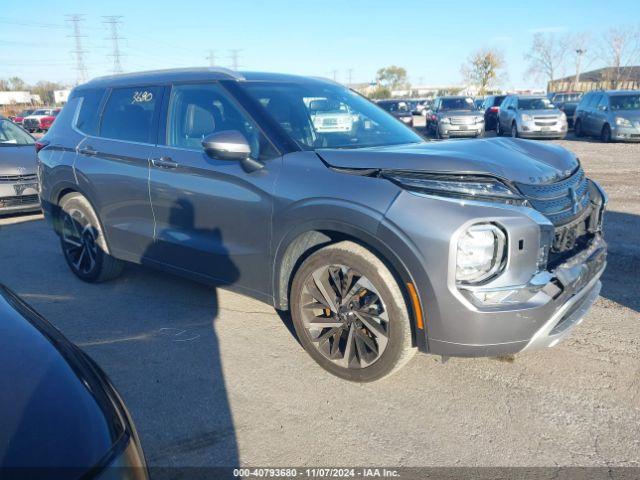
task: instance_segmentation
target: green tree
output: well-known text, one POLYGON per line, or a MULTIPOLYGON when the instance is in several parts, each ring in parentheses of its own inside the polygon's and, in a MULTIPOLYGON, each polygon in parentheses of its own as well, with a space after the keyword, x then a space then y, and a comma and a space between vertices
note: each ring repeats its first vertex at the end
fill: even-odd
POLYGON ((379 85, 369 94, 369 98, 376 99, 383 99, 390 98, 391 96, 391 91, 389 88, 379 85))
POLYGON ((504 77, 504 69, 506 64, 502 52, 494 49, 483 48, 473 53, 468 59, 466 63, 462 65, 461 71, 466 81, 479 88, 479 94, 484 94, 504 77))
POLYGON ((379 84, 391 90, 406 86, 407 84, 407 73, 404 68, 393 65, 391 66, 382 68, 377 71, 376 79, 379 84))
POLYGON ((40 96, 41 101, 46 104, 54 104, 54 96, 53 91, 62 89, 65 87, 61 84, 56 82, 42 81, 38 81, 35 85, 31 87, 31 92, 40 96))
POLYGON ((27 90, 28 88, 25 81, 19 77, 15 76, 8 79, 8 83, 11 90, 16 91, 20 91, 27 90))

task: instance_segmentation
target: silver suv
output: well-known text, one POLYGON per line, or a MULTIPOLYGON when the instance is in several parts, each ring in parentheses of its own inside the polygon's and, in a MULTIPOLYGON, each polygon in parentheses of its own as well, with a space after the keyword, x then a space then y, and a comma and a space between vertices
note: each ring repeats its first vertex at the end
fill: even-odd
POLYGON ((438 97, 434 100, 431 111, 427 116, 426 129, 435 135, 436 138, 445 139, 452 137, 483 137, 485 132, 484 114, 478 111, 471 97, 459 96, 446 96, 444 97, 438 97))
POLYGON ((190 68, 100 78, 75 88, 53 127, 40 142, 38 155, 42 205, 59 238, 62 252, 72 272, 87 283, 115 279, 127 262, 144 264, 234 290, 290 312, 302 346, 325 370, 352 381, 376 380, 399 368, 417 350, 445 356, 495 356, 555 345, 578 323, 597 296, 607 251, 601 233, 605 196, 598 185, 587 178, 574 154, 560 147, 506 138, 452 142, 426 142, 410 128, 363 97, 331 81, 286 75, 190 68), (337 105, 350 116, 348 129, 326 128, 311 116, 322 105, 337 105))
POLYGON ((586 94, 577 106, 574 119, 576 136, 592 135, 600 138, 601 142, 620 141, 640 141, 640 91, 594 91, 586 94))
POLYGON ((513 137, 530 138, 553 138, 562 139, 566 137, 568 127, 566 115, 553 104, 545 96, 532 96, 510 95, 505 98, 500 107, 496 129, 497 135, 509 134, 513 137))

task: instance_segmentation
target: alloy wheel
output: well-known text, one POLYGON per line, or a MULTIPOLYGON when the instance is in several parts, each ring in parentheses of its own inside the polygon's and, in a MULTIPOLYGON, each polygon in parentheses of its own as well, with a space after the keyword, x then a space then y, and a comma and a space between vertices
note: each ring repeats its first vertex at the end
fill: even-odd
POLYGON ((86 217, 80 210, 75 209, 65 213, 62 228, 62 237, 64 252, 72 266, 79 272, 85 274, 92 272, 96 265, 96 261, 98 253, 98 246, 96 243, 96 234, 94 229, 86 217))
POLYGON ((315 348, 327 359, 344 368, 357 369, 368 367, 377 361, 386 349, 389 339, 389 321, 388 314, 379 292, 368 279, 352 268, 344 265, 329 265, 317 269, 306 279, 302 290, 301 315, 306 332, 315 348))

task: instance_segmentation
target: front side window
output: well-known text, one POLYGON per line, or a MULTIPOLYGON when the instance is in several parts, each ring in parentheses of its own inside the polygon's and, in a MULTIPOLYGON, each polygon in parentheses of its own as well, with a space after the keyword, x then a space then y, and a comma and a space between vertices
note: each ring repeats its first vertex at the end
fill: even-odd
POLYGON ((0 147, 7 145, 9 146, 14 145, 32 145, 35 143, 33 137, 9 120, 0 119, 0 147))
MULTIPOLYGON (((171 95, 168 114, 167 145, 196 150, 202 150, 202 140, 207 136, 213 133, 230 130, 236 130, 243 134, 251 147, 251 157, 256 159, 265 160, 276 156, 277 152, 266 138, 245 113, 241 111, 218 84, 174 85, 171 95)), ((329 108, 335 108, 340 111, 341 105, 333 105, 329 108)), ((318 103, 317 108, 322 108, 318 103)))
POLYGON ((554 109, 555 107, 548 98, 544 97, 538 98, 518 98, 518 110, 541 110, 554 109))
POLYGON ((455 98, 443 98, 441 101, 441 105, 440 110, 444 111, 457 110, 474 110, 474 101, 470 98, 457 97, 455 98))
POLYGON ((610 97, 610 105, 612 110, 640 110, 640 94, 630 94, 628 95, 614 95, 610 97))
POLYGON ((302 149, 330 148, 357 148, 422 142, 422 138, 376 105, 354 92, 338 85, 312 82, 305 83, 271 82, 244 82, 239 85, 257 101, 269 116, 274 119, 302 149), (310 107, 317 105, 313 100, 320 101, 321 105, 331 106, 322 115, 322 123, 314 122, 312 116, 317 114, 310 107), (341 111, 331 111, 336 106, 341 106, 341 111))
POLYGON ((130 88, 120 88, 112 90, 102 115, 100 130, 100 136, 113 139, 146 143, 155 143, 154 133, 155 131, 153 123, 155 111, 159 104, 161 87, 147 86, 130 88))

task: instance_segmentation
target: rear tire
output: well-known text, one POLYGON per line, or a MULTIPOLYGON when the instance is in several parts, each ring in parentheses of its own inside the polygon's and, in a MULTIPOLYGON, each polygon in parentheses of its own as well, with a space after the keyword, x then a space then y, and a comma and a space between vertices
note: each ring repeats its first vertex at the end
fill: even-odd
POLYGON ((64 257, 73 273, 84 282, 97 283, 106 281, 116 278, 123 272, 124 262, 109 255, 104 235, 96 214, 87 199, 79 193, 70 193, 62 198, 60 202, 60 239, 64 257))
POLYGON ((322 368, 339 377, 353 382, 367 382, 380 379, 398 370, 412 357, 416 350, 412 345, 411 326, 407 307, 401 290, 394 276, 380 259, 364 247, 349 241, 343 241, 320 249, 305 260, 295 274, 290 295, 291 314, 298 338, 307 352, 322 368))

